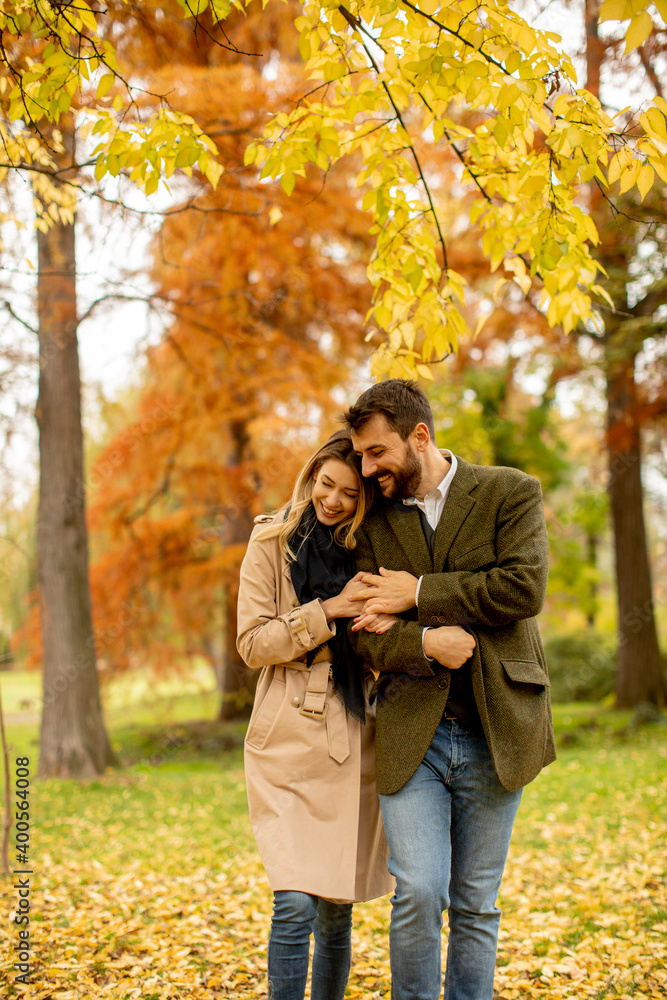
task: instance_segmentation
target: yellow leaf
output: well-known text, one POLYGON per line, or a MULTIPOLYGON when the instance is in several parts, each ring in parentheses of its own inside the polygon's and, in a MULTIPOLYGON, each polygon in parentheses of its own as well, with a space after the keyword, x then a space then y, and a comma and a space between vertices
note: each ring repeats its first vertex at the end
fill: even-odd
POLYGON ((153 171, 148 178, 145 185, 145 191, 148 196, 153 193, 157 190, 159 183, 159 175, 153 171))
POLYGON ((667 156, 660 161, 656 160, 652 160, 652 165, 660 178, 667 183, 667 156))
POLYGON ((667 0, 654 0, 654 3, 664 22, 667 24, 667 0))
POLYGON ((115 81, 115 78, 113 74, 107 73, 99 81, 96 94, 98 100, 106 95, 113 85, 115 81))
POLYGON ((608 181, 610 185, 616 182, 619 178, 621 171, 621 162, 618 153, 611 158, 608 169, 608 181))
POLYGON ((637 186, 640 192, 642 201, 650 190, 653 184, 655 175, 653 168, 648 164, 644 164, 641 168, 637 180, 637 186))
POLYGON ((635 183, 639 172, 641 168, 641 164, 639 160, 634 160, 631 165, 622 172, 620 179, 620 193, 624 193, 630 189, 635 183))
POLYGON ((626 40, 625 55, 644 43, 653 29, 653 21, 650 14, 645 10, 640 14, 632 18, 631 22, 626 33, 626 40))
POLYGON ((639 116, 645 128, 648 123, 647 131, 652 132, 661 142, 667 142, 667 127, 664 114, 656 107, 650 107, 647 111, 645 115, 639 116))
POLYGON ((594 222, 591 216, 583 214, 582 219, 583 223, 588 239, 595 245, 599 244, 599 235, 594 222))
POLYGON ((624 20, 628 15, 625 14, 625 10, 626 4, 625 0, 605 0, 600 9, 599 18, 600 23, 611 20, 624 20))
POLYGON ((282 217, 282 213, 281 209, 277 206, 272 206, 269 212, 269 222, 271 227, 275 226, 282 217))
POLYGON ((96 19, 93 12, 89 8, 84 5, 81 5, 77 8, 80 19, 84 26, 94 33, 97 34, 97 28, 96 19))
POLYGON ((473 335, 473 338, 476 338, 479 334, 484 326, 488 318, 488 313, 479 316, 476 325, 473 335))
POLYGON ((615 310, 614 302, 609 294, 606 289, 599 285, 594 285, 590 288, 592 293, 599 295, 604 298, 607 303, 608 303, 614 312, 615 310))

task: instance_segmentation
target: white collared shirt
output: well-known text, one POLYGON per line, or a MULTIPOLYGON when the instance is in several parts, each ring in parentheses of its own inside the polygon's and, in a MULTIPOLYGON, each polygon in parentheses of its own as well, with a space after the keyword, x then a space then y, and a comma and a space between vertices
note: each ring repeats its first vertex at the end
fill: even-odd
MULTIPOLYGON (((449 451, 442 449, 440 453, 449 458, 450 468, 438 486, 421 500, 415 497, 411 497, 402 501, 407 505, 417 505, 424 513, 431 527, 435 530, 441 517, 451 484, 457 469, 457 460, 455 455, 449 451)), ((418 607, 419 593, 423 576, 418 581, 415 596, 415 603, 418 607)))
POLYGON ((448 457, 451 464, 449 470, 438 486, 421 500, 415 497, 411 497, 402 501, 407 505, 417 505, 424 513, 431 527, 435 530, 438 525, 449 491, 451 484, 457 469, 457 460, 455 455, 444 449, 440 451, 444 457, 448 457))

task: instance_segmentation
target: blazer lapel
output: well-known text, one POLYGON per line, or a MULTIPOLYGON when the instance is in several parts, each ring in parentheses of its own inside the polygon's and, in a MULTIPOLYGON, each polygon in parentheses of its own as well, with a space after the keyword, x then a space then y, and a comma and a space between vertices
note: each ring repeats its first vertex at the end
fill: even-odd
POLYGON ((400 501, 386 511, 386 515, 390 525, 413 571, 417 576, 433 571, 433 564, 430 551, 422 528, 418 510, 405 505, 400 501))
POLYGON ((445 566, 448 555, 455 538, 476 502, 469 494, 478 485, 478 481, 472 468, 469 464, 457 456, 457 469, 448 494, 441 517, 436 530, 433 565, 438 572, 445 566))

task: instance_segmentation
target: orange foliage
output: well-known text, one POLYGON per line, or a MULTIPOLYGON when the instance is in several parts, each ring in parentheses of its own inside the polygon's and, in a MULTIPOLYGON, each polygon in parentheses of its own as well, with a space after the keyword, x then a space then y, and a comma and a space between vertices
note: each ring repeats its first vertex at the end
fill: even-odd
MULTIPOLYGON (((260 129, 266 108, 303 84, 296 69, 281 62, 280 85, 261 76, 258 63, 220 50, 207 40, 209 63, 196 48, 190 63, 158 69, 162 89, 170 78, 179 89, 179 106, 193 114, 214 137, 229 168, 214 194, 195 181, 184 194, 183 211, 168 216, 155 243, 152 275, 157 295, 172 313, 162 342, 147 353, 144 383, 133 417, 98 455, 90 476, 96 487, 89 513, 93 560, 91 570, 95 627, 101 661, 115 672, 146 661, 161 670, 195 654, 213 658, 232 610, 235 582, 254 514, 283 502, 302 459, 325 432, 333 429, 341 401, 335 391, 353 380, 364 355, 363 320, 370 303, 365 271, 370 244, 367 221, 347 173, 337 168, 326 180, 303 178, 289 203, 278 185, 260 183, 252 169, 243 167, 243 150, 251 134, 260 129), (274 226, 269 225, 268 210, 282 206, 285 216, 274 226)), ((243 23, 249 46, 260 44, 260 24, 251 16, 243 23)), ((283 12, 280 31, 293 30, 283 12)), ((172 48, 189 57, 191 48, 172 48)))

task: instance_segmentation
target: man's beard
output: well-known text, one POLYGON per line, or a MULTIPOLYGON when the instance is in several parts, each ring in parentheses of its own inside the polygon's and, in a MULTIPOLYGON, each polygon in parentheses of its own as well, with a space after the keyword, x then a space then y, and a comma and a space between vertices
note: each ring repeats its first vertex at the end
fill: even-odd
POLYGON ((422 477, 422 467, 421 460, 408 444, 406 444, 405 461, 399 470, 392 472, 386 469, 380 469, 373 475, 376 480, 387 474, 391 476, 393 480, 389 482, 390 494, 382 493, 378 483, 378 491, 383 502, 389 504, 414 496, 420 484, 422 477))

